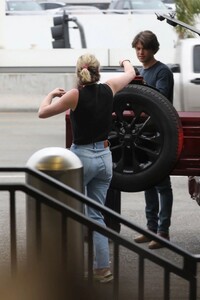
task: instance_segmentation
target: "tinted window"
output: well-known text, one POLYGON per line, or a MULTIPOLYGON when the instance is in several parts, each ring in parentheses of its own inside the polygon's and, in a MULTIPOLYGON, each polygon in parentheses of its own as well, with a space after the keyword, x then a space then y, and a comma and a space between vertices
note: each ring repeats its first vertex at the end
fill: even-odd
POLYGON ((110 4, 110 9, 138 9, 136 10, 145 9, 157 9, 162 10, 162 9, 166 10, 167 9, 164 3, 160 0, 115 0, 110 4))
POLYGON ((113 1, 110 6, 110 8, 115 9, 123 9, 124 3, 124 1, 113 1))
POLYGON ((49 2, 50 3, 46 2, 48 3, 40 3, 41 6, 45 9, 54 9, 59 8, 64 6, 65 5, 60 5, 62 4, 51 2, 53 3, 49 2))
POLYGON ((197 46, 194 46, 193 52, 194 62, 193 60, 193 65, 194 73, 200 73, 200 45, 196 45, 197 46))
POLYGON ((169 4, 175 4, 175 1, 173 0, 162 0, 164 3, 169 4))
POLYGON ((7 4, 8 10, 11 11, 34 11, 43 10, 43 9, 37 2, 31 1, 8 1, 7 4))
POLYGON ((142 0, 144 1, 131 0, 132 8, 135 9, 166 9, 166 7, 163 3, 162 1, 158 0, 142 0))
MULTIPOLYGON (((124 9, 131 9, 132 8, 130 2, 131 1, 123 1, 123 6, 121 3, 121 8, 124 9)), ((121 2, 122 2, 122 1, 121 0, 121 2)))

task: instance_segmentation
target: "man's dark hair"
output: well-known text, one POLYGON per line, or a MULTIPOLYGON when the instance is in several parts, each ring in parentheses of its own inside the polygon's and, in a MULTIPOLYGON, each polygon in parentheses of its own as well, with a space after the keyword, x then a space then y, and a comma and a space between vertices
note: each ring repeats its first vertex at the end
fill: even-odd
POLYGON ((153 50, 154 54, 159 50, 159 47, 160 45, 155 34, 151 31, 148 30, 142 31, 136 35, 132 42, 132 46, 134 49, 139 41, 145 49, 149 50, 153 50))

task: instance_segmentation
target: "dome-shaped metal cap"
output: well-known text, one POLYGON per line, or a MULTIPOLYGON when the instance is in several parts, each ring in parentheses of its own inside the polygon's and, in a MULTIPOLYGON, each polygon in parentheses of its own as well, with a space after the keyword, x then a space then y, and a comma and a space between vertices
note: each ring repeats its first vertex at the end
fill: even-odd
POLYGON ((71 151, 65 148, 57 147, 49 147, 40 150, 34 153, 30 158, 27 163, 27 167, 33 168, 36 169, 43 171, 56 171, 69 170, 82 168, 82 163, 80 159, 71 151))

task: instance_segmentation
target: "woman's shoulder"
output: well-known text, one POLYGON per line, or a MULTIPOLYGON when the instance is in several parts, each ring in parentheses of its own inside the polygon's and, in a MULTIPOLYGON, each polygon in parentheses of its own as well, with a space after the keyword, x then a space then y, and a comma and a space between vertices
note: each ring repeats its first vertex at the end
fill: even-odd
POLYGON ((78 88, 73 88, 71 89, 70 89, 68 93, 71 95, 69 96, 76 96, 80 93, 79 92, 78 88))

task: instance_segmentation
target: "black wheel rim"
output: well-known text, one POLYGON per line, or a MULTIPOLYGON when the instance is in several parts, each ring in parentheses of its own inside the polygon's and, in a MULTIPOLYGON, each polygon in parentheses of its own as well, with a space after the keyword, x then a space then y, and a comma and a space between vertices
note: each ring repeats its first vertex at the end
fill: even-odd
POLYGON ((114 112, 112 129, 109 135, 109 140, 111 144, 110 150, 111 148, 113 163, 113 171, 122 174, 137 174, 151 167, 158 159, 163 146, 163 140, 160 127, 152 113, 152 110, 148 111, 138 103, 136 101, 123 99, 123 101, 116 101, 114 105, 114 112))

